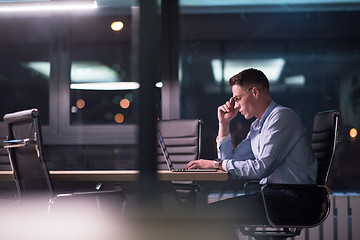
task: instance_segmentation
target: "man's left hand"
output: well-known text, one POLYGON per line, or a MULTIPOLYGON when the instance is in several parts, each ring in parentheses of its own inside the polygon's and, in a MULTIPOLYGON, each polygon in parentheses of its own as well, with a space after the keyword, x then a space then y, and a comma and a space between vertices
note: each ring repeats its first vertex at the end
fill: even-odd
POLYGON ((190 161, 185 167, 185 169, 192 169, 201 168, 208 169, 215 168, 214 162, 213 160, 209 160, 202 159, 198 160, 190 161))

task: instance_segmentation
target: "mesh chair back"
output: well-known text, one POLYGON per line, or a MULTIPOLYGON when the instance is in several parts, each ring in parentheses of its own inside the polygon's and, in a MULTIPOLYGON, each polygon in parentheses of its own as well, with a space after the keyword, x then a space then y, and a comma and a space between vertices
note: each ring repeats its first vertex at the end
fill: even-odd
MULTIPOLYGON (((177 119, 175 120, 163 120, 158 122, 158 128, 162 135, 168 151, 172 161, 175 168, 182 168, 190 161, 198 159, 200 154, 201 138, 201 120, 197 119, 177 119)), ((158 169, 167 169, 164 158, 159 147, 158 152, 158 169)))
POLYGON ((312 138, 312 148, 316 157, 318 161, 318 168, 317 185, 326 185, 327 178, 328 176, 333 159, 336 145, 338 140, 338 124, 340 113, 338 110, 331 110, 317 113, 314 119, 313 131, 312 138))
POLYGON ((52 193, 52 185, 50 180, 49 173, 46 167, 43 155, 42 144, 42 138, 39 120, 39 111, 36 109, 32 109, 4 115, 4 121, 9 125, 9 140, 4 142, 4 147, 8 149, 11 165, 14 172, 15 180, 20 194, 25 195, 29 193, 47 192, 52 193))

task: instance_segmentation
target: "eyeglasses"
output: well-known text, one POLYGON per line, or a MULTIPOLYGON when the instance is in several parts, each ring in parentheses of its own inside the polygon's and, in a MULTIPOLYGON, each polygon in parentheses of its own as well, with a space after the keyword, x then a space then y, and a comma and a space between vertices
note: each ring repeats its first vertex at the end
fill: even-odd
POLYGON ((254 88, 255 87, 252 87, 248 89, 248 90, 237 96, 234 96, 233 98, 235 102, 236 102, 240 101, 242 96, 254 88))

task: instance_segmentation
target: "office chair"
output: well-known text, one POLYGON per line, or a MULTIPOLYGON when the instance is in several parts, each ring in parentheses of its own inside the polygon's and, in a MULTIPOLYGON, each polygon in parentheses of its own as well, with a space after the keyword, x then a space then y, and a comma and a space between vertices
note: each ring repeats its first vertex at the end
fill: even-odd
POLYGON ((104 191, 79 192, 63 193, 54 193, 53 185, 46 164, 44 157, 42 137, 40 121, 40 112, 36 109, 27 110, 4 115, 4 122, 7 123, 9 132, 8 139, 4 141, 4 148, 7 149, 11 165, 14 175, 19 201, 28 197, 39 196, 43 199, 48 199, 48 202, 52 205, 61 198, 72 199, 96 198, 97 203, 103 199, 117 198, 122 205, 125 201, 125 197, 120 189, 104 191))
MULTIPOLYGON (((201 131, 202 121, 198 119, 176 119, 174 120, 162 120, 158 122, 158 128, 162 135, 173 164, 175 168, 184 168, 189 161, 196 160, 200 156, 201 144, 201 131)), ((197 197, 197 193, 200 192, 200 187, 193 181, 172 181, 178 202, 182 207, 192 208, 196 206, 197 197)), ((158 154, 158 169, 168 169, 161 151, 159 147, 158 154)))
MULTIPOLYGON (((0 170, 3 171, 12 171, 11 167, 8 154, 6 149, 3 147, 3 143, 6 139, 7 141, 8 131, 8 127, 6 123, 4 122, 0 122, 0 170)), ((13 181, 1 181, 0 184, 0 202, 3 203, 3 201, 13 201, 16 197, 16 189, 15 185, 13 181)))
POLYGON ((330 191, 326 185, 327 180, 333 159, 338 139, 338 123, 341 113, 337 110, 331 110, 317 113, 314 119, 312 139, 311 145, 318 162, 318 170, 317 181, 315 185, 295 184, 269 184, 261 185, 254 183, 245 184, 245 194, 250 193, 247 189, 250 185, 250 189, 260 189, 265 207, 268 224, 259 226, 253 225, 243 225, 238 228, 243 235, 252 237, 256 239, 285 239, 290 237, 294 237, 300 234, 302 229, 314 227, 320 225, 328 216, 330 209, 330 204, 329 197, 330 191), (311 202, 311 208, 300 213, 296 211, 296 203, 291 204, 283 202, 282 199, 278 199, 271 197, 271 193, 275 191, 288 192, 301 196, 311 202), (286 212, 286 214, 279 214, 279 212, 286 212), (283 211, 278 211, 280 207, 283 211))
POLYGON ((0 161, 0 170, 5 171, 10 171, 11 169, 11 167, 7 151, 4 147, 3 149, 3 142, 8 139, 6 139, 8 135, 8 127, 6 123, 4 122, 0 122, 0 161))

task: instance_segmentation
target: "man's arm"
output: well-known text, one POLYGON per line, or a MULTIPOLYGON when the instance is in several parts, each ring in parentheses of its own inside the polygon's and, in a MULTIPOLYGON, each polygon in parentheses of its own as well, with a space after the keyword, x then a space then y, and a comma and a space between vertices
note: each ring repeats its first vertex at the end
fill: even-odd
MULTIPOLYGON (((218 139, 224 138, 230 134, 230 121, 236 116, 238 112, 238 108, 234 107, 235 102, 232 96, 226 103, 218 107, 218 118, 219 124, 218 139)), ((202 168, 219 168, 223 170, 221 164, 217 167, 218 164, 215 163, 214 160, 200 159, 201 160, 197 160, 189 162, 185 167, 185 169, 202 168)))
POLYGON ((235 102, 232 96, 229 101, 228 101, 224 104, 218 107, 218 118, 219 124, 218 139, 220 139, 230 134, 230 121, 236 116, 238 112, 238 108, 235 108, 234 106, 235 102))
POLYGON ((230 159, 237 158, 235 159, 242 161, 240 160, 250 159, 254 158, 251 148, 250 140, 247 138, 242 141, 234 150, 232 148, 231 139, 230 135, 229 138, 223 142, 218 142, 218 146, 217 147, 219 151, 217 163, 216 164, 214 160, 210 160, 202 159, 189 162, 186 166, 185 169, 196 168, 219 168, 220 170, 227 171, 226 164, 227 166, 227 160, 225 159, 230 159))
POLYGON ((190 161, 185 167, 185 169, 193 169, 198 168, 209 169, 216 168, 214 160, 200 159, 201 160, 190 161))
POLYGON ((250 159, 239 161, 237 153, 235 153, 233 159, 229 160, 227 166, 229 171, 234 178, 240 178, 261 179, 267 177, 275 171, 301 137, 305 134, 305 130, 300 121, 296 118, 288 111, 282 111, 269 117, 262 130, 259 143, 256 147, 256 153, 254 153, 255 159, 250 159))

